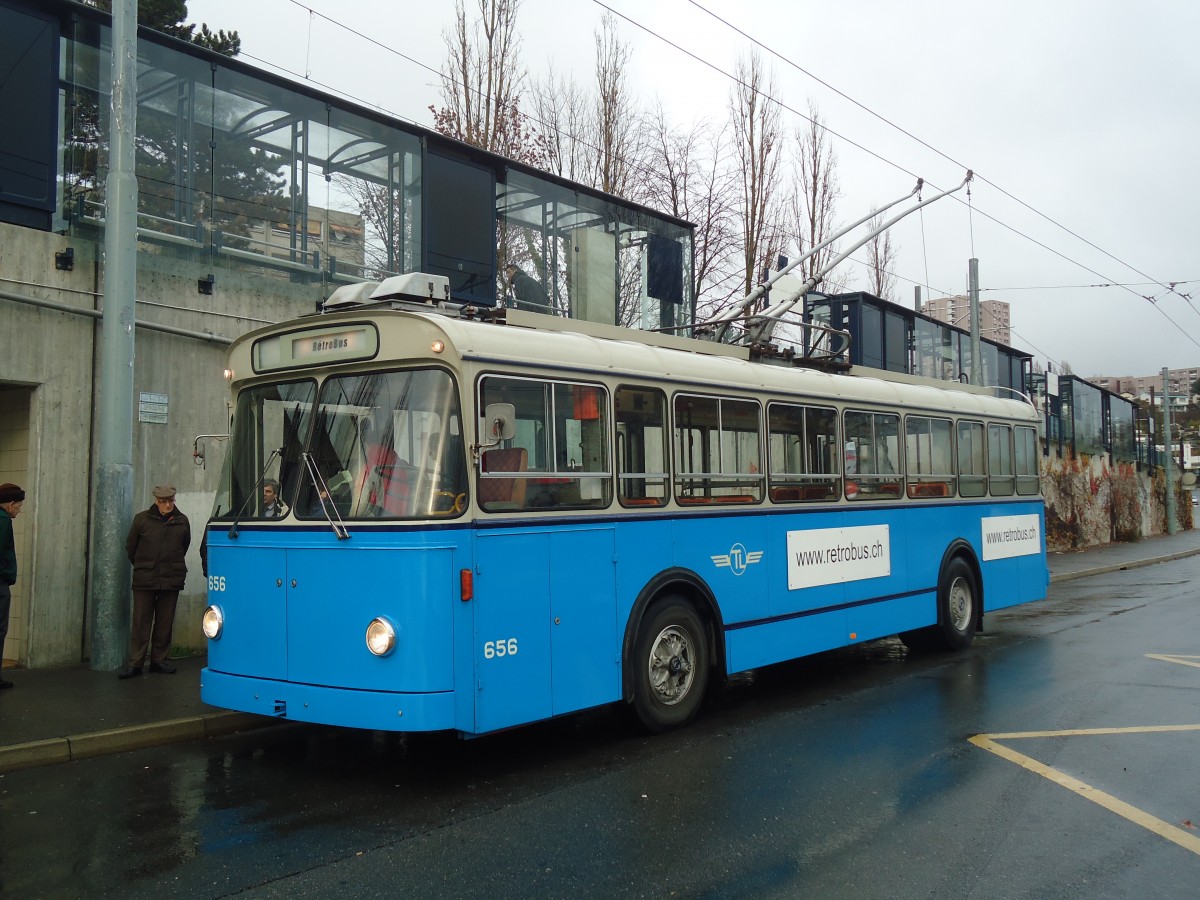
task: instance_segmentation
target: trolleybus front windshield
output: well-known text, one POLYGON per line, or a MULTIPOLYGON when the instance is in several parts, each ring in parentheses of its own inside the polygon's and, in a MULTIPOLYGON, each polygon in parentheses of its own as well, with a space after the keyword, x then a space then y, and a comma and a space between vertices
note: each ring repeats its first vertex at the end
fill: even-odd
POLYGON ((300 519, 325 519, 327 510, 345 518, 385 519, 454 516, 466 508, 467 474, 460 413, 453 380, 445 371, 428 369, 337 376, 323 382, 318 402, 312 381, 256 386, 239 395, 225 477, 218 498, 218 515, 250 519, 263 516, 262 484, 276 482, 287 509, 300 519))

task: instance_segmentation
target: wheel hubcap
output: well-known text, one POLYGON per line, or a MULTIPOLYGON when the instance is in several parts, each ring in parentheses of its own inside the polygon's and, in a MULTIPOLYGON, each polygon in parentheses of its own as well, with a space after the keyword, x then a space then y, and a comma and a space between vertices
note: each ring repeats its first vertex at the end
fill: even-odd
POLYGON ((691 639, 688 633, 676 627, 668 627, 661 632, 652 644, 648 662, 649 682, 658 700, 667 705, 676 705, 686 696, 692 685, 693 663, 694 652, 691 639))
POLYGON ((949 613, 952 626, 958 631, 963 632, 969 627, 973 614, 973 596, 969 584, 964 577, 956 577, 951 584, 949 594, 949 613))

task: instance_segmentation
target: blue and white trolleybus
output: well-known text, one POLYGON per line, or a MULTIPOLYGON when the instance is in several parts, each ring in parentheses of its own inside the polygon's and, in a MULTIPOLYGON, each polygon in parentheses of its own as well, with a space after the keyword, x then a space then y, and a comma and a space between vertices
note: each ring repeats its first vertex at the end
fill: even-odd
POLYGON ((208 658, 201 698, 215 706, 302 721, 373 729, 477 735, 605 704, 628 703, 651 731, 688 722, 715 678, 897 633, 910 647, 966 648, 987 612, 1043 597, 1048 583, 1036 413, 1028 402, 986 389, 875 372, 839 374, 751 360, 747 347, 621 329, 511 310, 494 314, 406 298, 382 284, 371 302, 257 330, 234 342, 228 365, 236 408, 216 508, 207 530, 208 658), (283 515, 265 517, 262 496, 264 484, 278 485, 283 515))

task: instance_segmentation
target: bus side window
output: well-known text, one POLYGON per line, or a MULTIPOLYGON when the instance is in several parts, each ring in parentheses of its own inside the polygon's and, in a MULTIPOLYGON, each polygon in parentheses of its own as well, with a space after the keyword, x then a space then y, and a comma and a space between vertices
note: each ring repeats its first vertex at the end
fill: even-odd
POLYGON ((1036 429, 1030 427, 1020 426, 1014 428, 1014 456, 1017 493, 1021 495, 1036 495, 1040 488, 1039 468, 1036 451, 1037 447, 1036 429))
POLYGON ((620 386, 615 393, 617 436, 618 499, 624 507, 656 507, 667 503, 668 468, 666 420, 666 398, 661 390, 647 387, 620 386))
POLYGON ((995 496, 1011 496, 1014 490, 1014 478, 1011 427, 1007 425, 988 423, 989 486, 991 494, 995 496))
POLYGON ((768 409, 769 498, 774 502, 786 503, 836 500, 842 491, 835 450, 838 446, 836 430, 837 410, 772 402, 768 409))
POLYGON ((676 501, 683 505, 756 503, 762 500, 765 477, 760 468, 761 422, 760 405, 753 400, 684 394, 677 394, 673 401, 675 444, 675 465, 674 472, 676 501))
POLYGON ((898 472, 900 461, 899 432, 899 416, 895 414, 846 410, 844 417, 845 451, 847 463, 846 498, 853 500, 872 500, 898 498, 902 491, 902 480, 898 472), (856 473, 851 478, 851 462, 856 473))
POLYGON ((488 423, 479 420, 480 457, 479 478, 480 504, 485 510, 568 508, 603 508, 611 502, 612 471, 609 466, 608 395, 602 386, 515 376, 485 376, 480 383, 478 409, 485 410, 492 404, 511 404, 515 417, 513 436, 498 447, 489 447, 488 423), (498 477, 497 472, 519 473, 509 477, 498 477))
POLYGON ((962 497, 979 497, 987 494, 986 454, 983 423, 960 420, 957 425, 957 459, 959 478, 959 492, 962 497))
POLYGON ((906 416, 906 453, 907 493, 910 498, 935 498, 952 496, 954 492, 952 422, 948 419, 919 416, 906 416))

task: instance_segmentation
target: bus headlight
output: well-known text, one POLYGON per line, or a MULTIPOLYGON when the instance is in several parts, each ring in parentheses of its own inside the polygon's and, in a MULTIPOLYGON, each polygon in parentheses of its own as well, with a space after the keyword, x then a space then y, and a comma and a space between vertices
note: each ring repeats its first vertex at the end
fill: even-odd
POLYGON ((203 632, 208 639, 214 640, 220 637, 223 629, 223 622, 224 618, 223 613, 218 606, 210 605, 204 611, 202 617, 202 628, 203 632))
POLYGON ((365 638, 367 647, 372 654, 381 657, 388 655, 396 646, 396 635, 395 626, 387 619, 379 616, 371 621, 366 630, 365 638))

